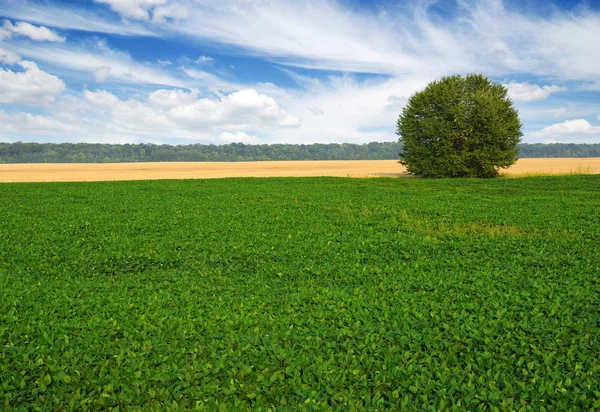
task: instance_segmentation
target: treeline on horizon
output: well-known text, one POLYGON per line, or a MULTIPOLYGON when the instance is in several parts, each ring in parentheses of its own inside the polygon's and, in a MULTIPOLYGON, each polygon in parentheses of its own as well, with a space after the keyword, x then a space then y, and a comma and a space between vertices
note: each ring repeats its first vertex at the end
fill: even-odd
MULTIPOLYGON (((398 159, 401 148, 399 142, 373 142, 366 144, 273 144, 251 145, 240 143, 217 145, 192 144, 188 145, 126 144, 60 143, 17 143, 0 143, 0 163, 110 163, 133 162, 173 162, 177 161, 206 162, 264 161, 275 160, 385 160, 398 159)), ((541 144, 520 144, 520 158, 600 157, 600 144, 541 144)))

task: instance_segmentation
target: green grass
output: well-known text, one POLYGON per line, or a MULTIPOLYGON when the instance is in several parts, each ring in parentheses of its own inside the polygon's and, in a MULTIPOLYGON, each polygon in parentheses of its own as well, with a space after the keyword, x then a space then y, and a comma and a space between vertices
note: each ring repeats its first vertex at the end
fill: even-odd
POLYGON ((600 175, 481 180, 298 178, 30 184, 0 184, 0 410, 58 409, 233 410, 598 410, 600 401, 600 175))

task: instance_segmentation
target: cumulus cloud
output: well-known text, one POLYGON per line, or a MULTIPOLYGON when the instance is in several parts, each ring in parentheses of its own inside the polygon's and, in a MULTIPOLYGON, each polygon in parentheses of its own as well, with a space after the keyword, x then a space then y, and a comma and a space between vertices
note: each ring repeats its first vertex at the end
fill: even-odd
MULTIPOLYGON (((36 41, 64 42, 65 38, 44 26, 35 26, 26 22, 17 22, 14 24, 8 20, 4 20, 3 25, 3 31, 5 36, 9 37, 13 34, 21 35, 36 41)), ((2 35, 0 32, 0 39, 2 35)))
POLYGON ((301 123, 300 119, 281 109, 274 99, 270 97, 252 90, 242 90, 230 94, 218 99, 199 99, 190 104, 179 105, 169 110, 169 116, 179 123, 184 124, 190 127, 213 124, 229 129, 239 130, 251 127, 283 128, 290 127, 299 127, 301 123))
POLYGON ((190 89, 189 93, 184 90, 176 89, 166 90, 162 89, 154 92, 150 94, 148 100, 152 106, 160 108, 173 108, 184 105, 189 105, 195 102, 198 99, 199 89, 190 89))
POLYGON ((562 123, 557 123, 547 127, 537 132, 532 133, 532 136, 542 138, 554 137, 556 138, 568 136, 595 135, 600 134, 600 126, 594 126, 584 119, 576 119, 574 120, 568 120, 562 123))
POLYGON ((169 66, 173 64, 170 60, 164 60, 158 59, 157 61, 159 65, 164 66, 169 66))
POLYGON ((199 97, 199 90, 162 89, 149 94, 144 99, 139 95, 123 100, 107 90, 83 91, 83 98, 65 95, 53 105, 53 116, 43 116, 20 112, 16 113, 7 113, 0 111, 0 135, 10 139, 14 133, 23 136, 35 136, 56 135, 68 140, 92 142, 150 142, 159 143, 166 138, 188 139, 210 143, 228 143, 233 142, 258 143, 262 141, 258 136, 268 136, 273 132, 294 126, 299 120, 281 109, 272 98, 251 90, 245 90, 218 97, 199 97))
POLYGON ((35 63, 28 61, 22 61, 18 63, 24 70, 23 72, 15 72, 11 70, 0 68, 0 103, 13 104, 46 105, 54 102, 56 98, 66 87, 64 82, 57 77, 39 69, 35 63))
POLYGON ((535 84, 511 82, 507 84, 509 97, 514 101, 527 102, 542 100, 557 92, 566 91, 566 88, 553 85, 540 86, 535 84))
POLYGON ((9 133, 14 132, 21 132, 41 134, 56 134, 73 133, 79 131, 79 127, 71 124, 66 124, 52 117, 31 114, 22 112, 12 113, 7 113, 0 109, 0 131, 9 133))
MULTIPOLYGON (((243 90, 217 98, 200 98, 198 89, 186 90, 158 90, 148 95, 147 102, 134 99, 122 100, 108 91, 84 91, 85 100, 94 109, 100 111, 99 116, 103 116, 120 131, 165 134, 183 132, 184 136, 199 130, 204 131, 209 130, 233 133, 248 130, 269 130, 300 127, 300 119, 281 109, 273 98, 252 90, 243 90)), ((245 137, 239 134, 238 138, 245 137)))

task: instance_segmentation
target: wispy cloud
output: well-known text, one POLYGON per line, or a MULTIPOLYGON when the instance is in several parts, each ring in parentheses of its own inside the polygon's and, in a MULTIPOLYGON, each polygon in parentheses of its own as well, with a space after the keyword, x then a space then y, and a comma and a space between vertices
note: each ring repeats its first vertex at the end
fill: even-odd
POLYGON ((93 0, 97 3, 106 4, 115 12, 119 14, 126 19, 143 20, 145 21, 150 20, 163 23, 172 20, 178 20, 183 19, 189 16, 191 12, 191 8, 180 2, 170 2, 167 0, 93 0))
POLYGON ((161 85, 180 87, 185 87, 189 85, 165 71, 136 61, 126 53, 111 49, 103 40, 79 45, 62 45, 44 46, 36 44, 21 44, 14 47, 20 55, 43 62, 48 65, 58 68, 66 69, 89 74, 91 78, 102 81, 109 78, 115 81, 125 83, 161 85))
POLYGON ((59 35, 55 32, 43 26, 37 26, 24 22, 17 22, 14 24, 8 20, 4 20, 2 27, 3 30, 0 34, 0 39, 13 36, 14 35, 19 35, 27 37, 32 40, 39 41, 60 42, 64 42, 65 38, 59 35))
POLYGON ((9 1, 0 3, 0 15, 16 20, 19 20, 51 27, 89 32, 111 34, 115 34, 127 36, 159 36, 153 30, 137 22, 111 19, 95 11, 91 11, 82 7, 68 7, 49 2, 23 1, 9 1))
POLYGON ((500 0, 459 1, 454 16, 441 18, 429 9, 430 2, 416 2, 405 7, 401 12, 379 13, 360 13, 352 11, 334 1, 316 0, 253 2, 240 2, 232 0, 181 1, 195 12, 178 24, 160 28, 182 35, 233 45, 246 49, 247 53, 267 56, 279 63, 303 68, 403 75, 427 72, 433 77, 456 72, 484 71, 489 74, 528 72, 575 80, 587 80, 600 81, 600 70, 596 63, 600 57, 600 48, 596 47, 595 39, 600 37, 600 16, 587 12, 576 14, 558 12, 547 18, 534 17, 507 10, 500 0))
POLYGON ((107 4, 112 10, 126 18, 145 20, 149 20, 149 14, 156 6, 160 6, 166 4, 168 0, 93 0, 97 3, 107 4))

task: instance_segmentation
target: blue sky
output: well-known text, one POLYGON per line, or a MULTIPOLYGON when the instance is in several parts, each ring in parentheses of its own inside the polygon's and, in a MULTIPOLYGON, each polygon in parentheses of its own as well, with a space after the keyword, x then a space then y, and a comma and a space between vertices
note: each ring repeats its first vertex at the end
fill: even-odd
POLYGON ((395 123, 407 99, 434 79, 453 74, 481 73, 507 86, 524 125, 524 143, 600 143, 600 1, 476 0, 372 0, 0 0, 0 141, 132 143, 307 143, 396 141, 395 123))

